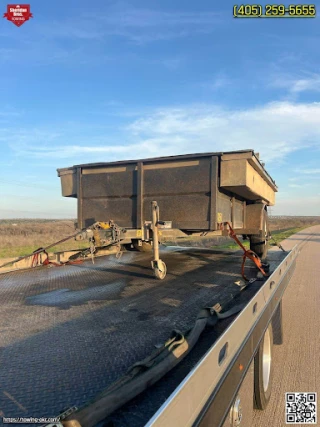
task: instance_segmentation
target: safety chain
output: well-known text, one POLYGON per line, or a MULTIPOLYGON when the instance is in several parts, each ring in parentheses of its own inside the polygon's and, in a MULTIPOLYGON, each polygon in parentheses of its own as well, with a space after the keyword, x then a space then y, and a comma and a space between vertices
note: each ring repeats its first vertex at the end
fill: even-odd
POLYGON ((112 221, 110 221, 110 227, 112 230, 112 236, 114 243, 120 243, 121 239, 121 233, 122 233, 124 229, 120 227, 112 221))
POLYGON ((90 249, 89 247, 90 251, 90 255, 92 260, 93 265, 94 263, 94 254, 96 250, 96 248, 94 244, 94 239, 92 238, 89 239, 90 249))
MULTIPOLYGON (((80 235, 85 235, 89 230, 93 231, 101 229, 112 229, 112 243, 106 246, 118 245, 117 259, 122 255, 120 241, 121 243, 121 233, 125 233, 125 229, 120 227, 112 221, 110 221, 107 223, 98 222, 89 227, 85 230, 82 230, 70 236, 64 238, 43 248, 40 248, 27 255, 22 256, 17 258, 13 260, 0 265, 0 269, 7 266, 31 257, 31 267, 35 267, 39 266, 41 261, 41 265, 52 266, 61 266, 69 264, 74 264, 78 263, 83 262, 82 260, 72 261, 57 263, 49 260, 49 256, 47 250, 72 238, 75 238, 80 235), (40 256, 42 253, 46 255, 46 259, 42 262, 40 256)), ((94 257, 96 250, 94 235, 90 234, 92 235, 85 237, 89 239, 90 246, 88 250, 94 265, 94 257)), ((87 254, 87 251, 82 251, 81 255, 87 254)))
POLYGON ((269 235, 269 239, 273 240, 277 247, 278 247, 284 252, 286 252, 282 245, 276 241, 276 240, 270 233, 269 235))

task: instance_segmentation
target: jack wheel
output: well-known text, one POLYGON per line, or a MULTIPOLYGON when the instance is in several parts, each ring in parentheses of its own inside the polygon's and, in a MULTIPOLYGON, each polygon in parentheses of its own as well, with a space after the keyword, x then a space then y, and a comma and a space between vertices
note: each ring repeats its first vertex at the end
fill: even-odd
POLYGON ((167 270, 166 265, 163 261, 159 260, 157 264, 157 267, 154 268, 154 274, 157 279, 162 280, 166 277, 167 270))

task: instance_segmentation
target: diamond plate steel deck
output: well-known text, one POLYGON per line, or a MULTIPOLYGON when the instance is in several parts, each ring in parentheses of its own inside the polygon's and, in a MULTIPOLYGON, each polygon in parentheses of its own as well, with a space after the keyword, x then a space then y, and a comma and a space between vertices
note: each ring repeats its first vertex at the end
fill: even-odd
MULTIPOLYGON (((144 358, 154 350, 154 345, 165 341, 173 329, 184 331, 191 327, 199 310, 205 306, 211 305, 235 291, 234 281, 240 279, 241 252, 234 253, 192 248, 167 248, 162 253, 162 259, 167 263, 168 273, 164 281, 154 279, 150 264, 150 254, 125 252, 119 261, 113 256, 97 258, 94 265, 89 260, 80 265, 46 268, 0 275, 0 416, 13 417, 52 417, 60 413, 62 409, 74 405, 81 406, 123 374, 133 363, 144 358)), ((137 425, 143 425, 149 414, 160 406, 169 391, 163 392, 161 399, 154 397, 144 414, 137 410, 137 425)), ((186 359, 181 376, 191 369, 196 360, 186 359)), ((207 344, 211 345, 217 335, 206 333, 207 344)), ((197 359, 202 356, 194 352, 197 359)), ((150 396, 157 387, 156 383, 150 396)))

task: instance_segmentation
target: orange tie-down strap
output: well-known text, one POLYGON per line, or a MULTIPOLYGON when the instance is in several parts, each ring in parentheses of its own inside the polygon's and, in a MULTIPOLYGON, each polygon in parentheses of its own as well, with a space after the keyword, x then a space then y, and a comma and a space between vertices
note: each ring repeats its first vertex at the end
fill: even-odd
POLYGON ((261 260, 257 254, 253 251, 249 249, 246 249, 238 238, 231 225, 228 221, 223 224, 229 226, 229 236, 234 239, 244 252, 241 270, 242 277, 247 281, 249 280, 245 275, 244 270, 246 259, 248 258, 255 263, 256 267, 259 269, 262 274, 262 275, 267 277, 269 274, 265 271, 263 267, 267 268, 267 264, 265 267, 263 264, 261 260))
POLYGON ((45 249, 41 250, 43 248, 38 248, 38 249, 33 252, 37 252, 32 256, 31 267, 35 267, 39 265, 52 265, 58 267, 66 265, 79 264, 83 263, 83 260, 68 261, 60 263, 54 262, 49 260, 49 256, 45 249), (39 263, 39 256, 42 252, 46 255, 46 259, 41 263, 39 263))

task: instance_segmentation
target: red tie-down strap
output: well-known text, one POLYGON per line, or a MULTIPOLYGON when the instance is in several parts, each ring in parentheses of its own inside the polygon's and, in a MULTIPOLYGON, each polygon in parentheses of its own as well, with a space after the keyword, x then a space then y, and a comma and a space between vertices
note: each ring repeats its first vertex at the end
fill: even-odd
POLYGON ((45 249, 41 248, 38 248, 38 249, 33 252, 35 252, 32 258, 31 265, 31 267, 35 267, 39 265, 52 265, 58 267, 60 267, 66 265, 79 264, 83 263, 83 260, 68 261, 60 263, 54 262, 49 260, 49 256, 45 249), (39 257, 39 256, 42 252, 46 255, 46 259, 41 263, 39 257))
POLYGON ((242 277, 247 281, 249 280, 245 275, 244 270, 246 259, 248 258, 255 263, 256 266, 260 271, 263 275, 267 277, 268 275, 263 268, 263 266, 261 260, 257 254, 254 251, 246 249, 238 238, 232 227, 229 222, 225 222, 224 225, 228 225, 229 229, 229 236, 234 239, 244 252, 241 270, 242 277))

